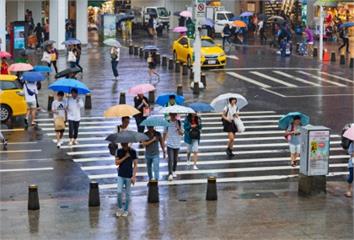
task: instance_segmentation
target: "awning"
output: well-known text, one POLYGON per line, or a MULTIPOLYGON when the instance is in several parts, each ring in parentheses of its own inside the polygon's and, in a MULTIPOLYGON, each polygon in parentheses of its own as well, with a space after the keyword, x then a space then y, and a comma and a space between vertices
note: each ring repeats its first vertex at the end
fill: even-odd
POLYGON ((102 4, 106 2, 106 0, 89 0, 88 2, 88 6, 95 7, 101 7, 102 5, 102 4))

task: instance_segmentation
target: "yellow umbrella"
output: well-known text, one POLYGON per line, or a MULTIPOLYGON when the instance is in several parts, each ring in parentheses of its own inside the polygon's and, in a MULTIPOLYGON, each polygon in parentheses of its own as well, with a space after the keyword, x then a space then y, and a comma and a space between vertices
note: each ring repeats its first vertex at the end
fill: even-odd
POLYGON ((236 20, 232 22, 232 25, 236 27, 242 27, 240 28, 244 27, 247 27, 246 23, 240 20, 236 20))
POLYGON ((109 108, 104 112, 104 117, 110 118, 111 117, 120 117, 133 116, 140 113, 137 109, 129 105, 125 104, 118 104, 120 105, 116 105, 109 108))
POLYGON ((17 79, 17 76, 14 75, 0 74, 0 79, 3 80, 8 80, 12 81, 17 79))

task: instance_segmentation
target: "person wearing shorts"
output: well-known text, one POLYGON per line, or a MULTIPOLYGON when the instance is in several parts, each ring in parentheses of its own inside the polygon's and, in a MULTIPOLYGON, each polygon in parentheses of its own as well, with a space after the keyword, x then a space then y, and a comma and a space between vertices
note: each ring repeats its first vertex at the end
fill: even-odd
POLYGON ((288 126, 288 128, 285 133, 285 135, 288 141, 289 145, 290 154, 291 160, 291 166, 294 167, 297 165, 301 150, 300 140, 301 140, 300 134, 301 124, 301 117, 299 116, 295 116, 292 123, 288 126))
POLYGON ((229 101, 229 105, 225 106, 224 110, 222 114, 223 124, 223 131, 228 133, 228 142, 227 146, 226 153, 229 157, 233 157, 235 156, 233 152, 234 142, 235 136, 236 138, 237 127, 234 121, 235 119, 239 117, 239 111, 237 105, 237 99, 235 98, 230 98, 229 101))
POLYGON ((57 143, 57 148, 60 148, 62 143, 63 134, 65 130, 66 112, 66 102, 64 99, 64 92, 60 91, 57 94, 57 98, 52 104, 52 109, 53 117, 55 128, 57 143))
POLYGON ((201 119, 196 115, 198 114, 189 114, 185 120, 184 123, 184 133, 185 131, 184 138, 184 142, 188 145, 187 152, 187 163, 188 167, 190 165, 190 161, 191 153, 193 153, 193 169, 196 170, 198 169, 197 165, 198 155, 198 147, 200 140, 200 133, 202 128, 201 119))
POLYGON ((27 105, 27 111, 26 116, 24 121, 26 129, 28 126, 29 117, 31 116, 31 125, 34 126, 36 125, 36 113, 37 107, 36 94, 38 94, 38 91, 36 83, 30 82, 25 82, 23 86, 23 90, 25 97, 25 98, 27 105))

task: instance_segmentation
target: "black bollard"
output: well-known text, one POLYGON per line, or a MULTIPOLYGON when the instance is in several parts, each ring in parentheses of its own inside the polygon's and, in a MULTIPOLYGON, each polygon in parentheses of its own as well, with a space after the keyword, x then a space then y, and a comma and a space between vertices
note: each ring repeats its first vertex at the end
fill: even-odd
POLYGON ((135 45, 134 48, 134 55, 137 56, 138 56, 139 52, 139 47, 135 45))
POLYGON ((157 65, 160 65, 161 61, 161 57, 160 53, 156 53, 155 56, 155 60, 157 65))
POLYGON ((180 63, 181 62, 177 61, 175 63, 175 72, 178 73, 180 72, 180 63))
POLYGON ((174 63, 172 58, 169 58, 168 64, 168 68, 169 70, 173 70, 173 67, 174 63))
POLYGON ((150 104, 154 104, 155 102, 155 91, 150 91, 148 94, 148 99, 150 104))
POLYGON ((194 74, 192 66, 189 70, 189 79, 192 80, 194 79, 194 74))
POLYGON ((177 92, 176 90, 177 95, 183 96, 183 87, 180 83, 177 87, 177 92))
POLYGON ((193 82, 193 94, 199 95, 200 91, 199 87, 199 83, 197 82, 193 82))
MULTIPOLYGON (((142 47, 140 47, 139 50, 139 57, 142 58, 144 57, 144 52, 142 47)), ((145 51, 145 53, 146 53, 146 52, 145 51)))
POLYGON ((345 65, 345 55, 341 54, 340 57, 340 65, 345 65))
POLYGON ((165 56, 162 56, 162 65, 163 67, 167 67, 167 56, 163 55, 165 56))
POLYGON ((207 187, 206 200, 210 201, 214 201, 217 200, 217 192, 216 177, 208 177, 207 187))
POLYGON ((92 107, 91 94, 86 94, 85 99, 85 109, 92 109, 92 107))
POLYGON ((120 92, 119 104, 126 104, 126 96, 125 92, 120 92))
POLYGON ((133 55, 134 52, 133 45, 129 45, 129 55, 133 55))
POLYGON ((158 181, 154 180, 150 180, 148 184, 148 203, 155 203, 159 202, 159 194, 158 185, 158 181))
POLYGON ((331 54, 331 62, 336 62, 336 53, 332 51, 331 54))
POLYGON ((49 95, 48 97, 48 101, 47 110, 50 111, 52 110, 52 104, 54 100, 54 96, 53 95, 49 95))
POLYGON ((39 201, 38 190, 38 186, 36 185, 29 185, 28 190, 29 190, 28 201, 28 210, 39 210, 40 208, 39 201))
POLYGON ((90 182, 89 196, 89 200, 88 203, 89 207, 95 207, 100 206, 99 186, 97 182, 90 182))
POLYGON ((350 68, 354 68, 354 58, 350 58, 350 62, 349 66, 350 68))
POLYGON ((185 62, 182 66, 182 75, 188 75, 188 67, 186 63, 185 62))
POLYGON ((207 86, 206 80, 206 76, 205 73, 201 73, 201 82, 203 85, 205 89, 207 86))
POLYGON ((314 58, 318 57, 318 50, 315 46, 315 48, 313 48, 313 56, 314 58))

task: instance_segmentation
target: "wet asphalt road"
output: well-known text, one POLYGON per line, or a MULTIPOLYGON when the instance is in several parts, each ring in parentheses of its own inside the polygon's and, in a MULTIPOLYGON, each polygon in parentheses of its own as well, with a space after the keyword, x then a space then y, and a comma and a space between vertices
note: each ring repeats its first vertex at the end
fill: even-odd
MULTIPOLYGON (((309 115, 313 125, 323 125, 331 128, 333 134, 338 134, 345 123, 354 121, 354 70, 346 67, 328 63, 321 64, 311 58, 293 56, 289 58, 282 58, 276 55, 274 50, 264 47, 244 47, 233 51, 225 69, 211 69, 205 70, 208 87, 198 96, 193 95, 189 87, 190 81, 188 77, 160 67, 161 82, 157 86, 156 96, 165 92, 174 92, 178 84, 182 84, 187 101, 210 101, 219 94, 227 92, 237 92, 248 98, 249 104, 243 111, 274 111, 273 115, 282 114, 291 111, 300 111, 309 115), (307 84, 299 79, 312 82, 312 84, 307 84), (259 83, 265 84, 268 88, 261 87, 259 83), (255 84, 248 80, 257 80, 255 84), (277 82, 273 79, 282 80, 277 82)), ((25 199, 27 195, 27 185, 34 183, 39 185, 41 197, 48 198, 86 196, 89 180, 87 174, 81 169, 79 164, 72 161, 73 156, 66 153, 69 149, 58 150, 52 140, 53 136, 48 136, 49 131, 42 129, 49 126, 40 126, 36 128, 29 128, 26 132, 22 128, 22 119, 17 119, 8 125, 1 125, 2 129, 14 128, 19 130, 3 130, 10 142, 8 152, 0 152, 1 186, 1 201, 25 199)), ((119 66, 120 80, 116 82, 112 81, 112 74, 110 64, 109 48, 100 45, 93 41, 83 51, 81 64, 84 68, 82 79, 92 91, 92 110, 85 110, 81 115, 89 118, 102 116, 103 111, 110 106, 118 103, 120 93, 137 84, 148 82, 147 66, 146 61, 136 56, 128 55, 128 48, 122 48, 119 66)), ((162 54, 171 55, 170 49, 172 36, 155 41, 138 39, 134 39, 134 44, 140 45, 153 43, 159 46, 162 54)), ((47 85, 54 81, 52 75, 50 80, 43 83, 39 98, 40 104, 45 110, 47 106, 47 97, 51 92, 47 90, 47 85)), ((43 112, 38 114, 38 118, 43 120, 43 124, 50 123, 51 114, 43 112)), ((66 64, 64 54, 59 61, 59 69, 64 69, 66 64)), ((132 104, 132 97, 127 95, 127 102, 132 104)), ((260 118, 254 120, 262 120, 264 115, 259 114, 260 118)), ((221 178, 229 176, 221 173, 221 178)), ((102 145, 99 149, 106 150, 102 145)), ((251 173, 252 177, 258 173, 251 173)), ((91 123, 99 126, 99 123, 91 123)), ((254 137, 260 136, 255 133, 254 137)), ((86 122, 94 121, 91 119, 86 122)))

